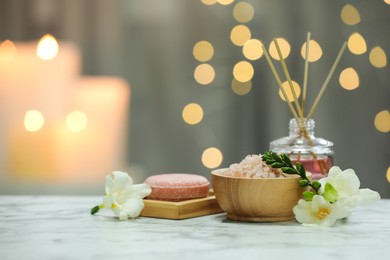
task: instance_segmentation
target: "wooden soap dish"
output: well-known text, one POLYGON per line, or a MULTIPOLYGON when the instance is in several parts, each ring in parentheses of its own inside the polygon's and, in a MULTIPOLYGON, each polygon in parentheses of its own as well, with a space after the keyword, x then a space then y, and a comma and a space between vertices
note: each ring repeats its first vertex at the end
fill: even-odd
POLYGON ((208 197, 177 202, 164 201, 144 199, 144 208, 140 215, 144 217, 149 217, 171 219, 179 220, 208 215, 225 212, 220 208, 214 194, 211 190, 208 197))

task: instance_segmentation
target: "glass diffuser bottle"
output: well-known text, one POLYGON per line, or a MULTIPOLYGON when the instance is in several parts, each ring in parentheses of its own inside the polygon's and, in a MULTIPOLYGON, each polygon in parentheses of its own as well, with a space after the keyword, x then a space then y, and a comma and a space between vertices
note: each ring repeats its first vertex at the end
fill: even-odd
POLYGON ((313 180, 322 178, 327 176, 329 170, 333 165, 333 142, 320 138, 314 136, 314 131, 315 123, 313 119, 305 120, 307 119, 298 119, 298 123, 294 118, 289 121, 289 136, 280 138, 270 142, 270 150, 271 150, 279 154, 283 153, 289 156, 293 163, 298 162, 302 163, 306 170, 312 173, 313 180))

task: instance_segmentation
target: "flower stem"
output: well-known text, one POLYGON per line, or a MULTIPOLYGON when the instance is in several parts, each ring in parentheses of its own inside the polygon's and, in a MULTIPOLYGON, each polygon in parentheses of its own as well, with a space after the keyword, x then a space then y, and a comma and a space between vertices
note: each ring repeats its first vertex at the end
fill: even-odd
POLYGON ((104 204, 100 204, 102 205, 98 205, 92 208, 91 207, 90 214, 92 215, 96 214, 101 208, 104 208, 104 204))

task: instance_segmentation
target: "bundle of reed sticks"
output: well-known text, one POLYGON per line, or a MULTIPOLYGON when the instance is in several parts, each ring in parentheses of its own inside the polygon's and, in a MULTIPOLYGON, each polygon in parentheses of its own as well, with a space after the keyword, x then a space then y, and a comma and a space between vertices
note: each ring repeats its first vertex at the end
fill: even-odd
POLYGON ((293 98, 294 107, 289 100, 286 92, 283 86, 282 87, 282 82, 264 45, 262 47, 264 53, 267 61, 273 73, 279 87, 290 109, 292 114, 296 120, 302 131, 305 131, 304 123, 308 121, 312 116, 319 103, 338 64, 347 46, 347 42, 344 42, 323 84, 315 100, 308 113, 305 115, 306 104, 307 88, 308 69, 309 61, 309 44, 311 36, 310 31, 307 35, 305 55, 305 62, 303 82, 303 90, 302 95, 301 104, 299 104, 298 98, 292 83, 290 75, 283 56, 279 45, 277 39, 273 39, 283 70, 285 76, 290 88, 293 98))

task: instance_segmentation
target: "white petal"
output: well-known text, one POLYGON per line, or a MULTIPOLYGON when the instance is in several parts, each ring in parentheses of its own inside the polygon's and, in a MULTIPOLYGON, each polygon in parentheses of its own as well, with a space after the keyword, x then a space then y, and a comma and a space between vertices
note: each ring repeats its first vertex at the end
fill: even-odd
POLYGON ((111 192, 113 184, 113 179, 112 175, 108 175, 106 176, 105 191, 107 195, 110 194, 111 194, 111 192))
POLYGON ((332 167, 331 167, 328 173, 328 176, 320 179, 319 181, 321 185, 320 190, 319 190, 321 195, 322 194, 324 193, 325 185, 325 184, 329 182, 330 184, 336 188, 335 184, 334 186, 335 181, 342 172, 342 171, 339 166, 334 166, 332 167))
POLYGON ((347 185, 348 183, 349 190, 354 193, 359 189, 360 185, 360 181, 358 177, 353 169, 348 169, 344 171, 343 171, 342 175, 340 175, 344 180, 347 185))
POLYGON ((340 200, 333 204, 332 214, 334 218, 338 219, 342 219, 348 217, 353 211, 356 206, 357 203, 355 197, 351 197, 347 199, 340 200))
POLYGON ((357 176, 354 171, 355 170, 349 169, 347 169, 340 174, 335 177, 328 180, 334 187, 341 196, 344 194, 345 195, 352 196, 357 195, 360 186, 360 182, 357 176))
POLYGON ((319 181, 321 185, 319 191, 320 194, 323 194, 325 189, 325 186, 328 181, 329 177, 324 177, 326 178, 321 178, 321 179, 317 181, 319 181))
POLYGON ((132 198, 126 202, 123 208, 126 212, 129 217, 131 218, 135 218, 139 216, 144 206, 143 200, 141 198, 135 197, 137 198, 132 198))
POLYGON ((115 204, 114 203, 114 207, 111 207, 112 211, 114 212, 115 216, 118 216, 119 217, 120 212, 123 211, 122 206, 115 204))
POLYGON ((330 204, 331 203, 327 202, 323 196, 315 195, 314 196, 311 205, 311 209, 315 212, 319 210, 321 208, 328 208, 330 204))
MULTIPOLYGON (((329 227, 331 226, 339 219, 346 216, 350 211, 346 208, 342 207, 342 205, 336 203, 332 204, 325 200, 325 198, 321 196, 315 195, 313 199, 314 204, 316 204, 318 210, 319 209, 325 209, 329 212, 327 216, 323 219, 319 221, 319 226, 329 227)), ((316 211, 315 214, 319 214, 316 211)))
POLYGON ((112 206, 113 200, 111 196, 105 196, 103 199, 103 203, 105 208, 111 208, 112 206))
POLYGON ((311 210, 311 202, 306 201, 302 199, 298 202, 298 203, 293 209, 293 211, 295 215, 297 221, 303 224, 315 224, 319 223, 319 220, 314 217, 311 210))
POLYGON ((358 200, 359 205, 365 205, 370 204, 376 201, 380 200, 380 194, 377 192, 370 189, 360 189, 359 192, 359 202, 358 200))
POLYGON ((329 178, 333 178, 337 176, 342 173, 342 169, 341 171, 340 167, 336 166, 333 166, 329 171, 328 176, 329 178))
POLYGON ((112 185, 110 190, 110 194, 111 193, 119 192, 123 190, 127 187, 132 185, 133 183, 132 179, 131 178, 127 173, 118 171, 114 171, 111 175, 113 179, 112 185))
POLYGON ((141 198, 143 198, 151 194, 151 189, 149 185, 147 184, 134 184, 132 188, 132 192, 133 192, 141 198))
POLYGON ((124 211, 120 211, 118 216, 121 221, 128 220, 128 216, 126 212, 124 211))
POLYGON ((320 226, 325 227, 329 227, 334 225, 334 224, 337 220, 338 219, 330 215, 329 216, 325 218, 325 219, 320 222, 320 226))
POLYGON ((127 189, 121 190, 123 191, 113 193, 112 196, 115 204, 121 205, 123 204, 132 197, 134 196, 131 189, 125 188, 127 189))

